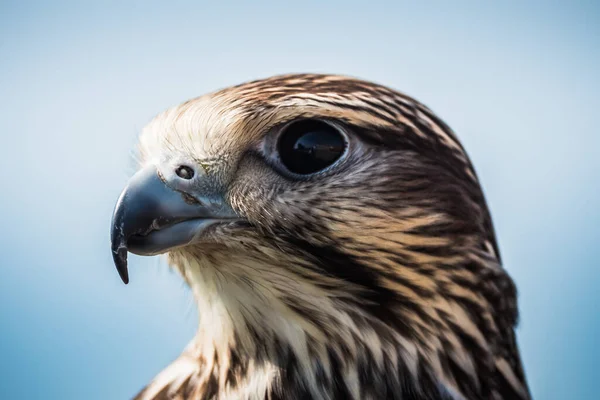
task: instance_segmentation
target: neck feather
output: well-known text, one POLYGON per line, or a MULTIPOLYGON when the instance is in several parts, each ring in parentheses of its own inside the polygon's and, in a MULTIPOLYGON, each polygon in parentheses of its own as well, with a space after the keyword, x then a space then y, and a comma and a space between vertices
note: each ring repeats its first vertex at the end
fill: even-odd
POLYGON ((226 254, 213 254, 209 257, 199 254, 170 253, 170 262, 179 269, 190 286, 195 298, 200 318, 198 332, 181 357, 155 379, 137 399, 161 399, 161 395, 183 394, 187 398, 251 399, 305 398, 324 399, 330 398, 467 399, 453 375, 448 373, 448 362, 461 371, 464 377, 474 377, 470 384, 476 391, 479 384, 476 361, 464 347, 464 339, 451 328, 458 325, 474 344, 487 349, 488 342, 462 305, 443 296, 432 296, 423 304, 419 305, 422 314, 395 312, 396 322, 413 327, 415 335, 410 335, 369 312, 372 307, 361 307, 351 295, 352 289, 335 290, 313 284, 310 274, 302 276, 269 258, 251 258, 226 254), (429 329, 433 320, 441 322, 437 329, 429 329))

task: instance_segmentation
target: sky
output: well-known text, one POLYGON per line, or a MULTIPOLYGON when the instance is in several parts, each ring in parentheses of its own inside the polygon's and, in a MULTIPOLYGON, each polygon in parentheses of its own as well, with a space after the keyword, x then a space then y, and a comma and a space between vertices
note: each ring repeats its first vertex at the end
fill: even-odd
POLYGON ((109 241, 110 216, 119 193, 136 168, 131 154, 141 129, 159 111, 198 95, 248 80, 289 72, 321 72, 346 74, 381 83, 411 95, 429 106, 456 131, 474 162, 492 212, 504 264, 518 286, 521 318, 517 333, 528 379, 535 399, 595 399, 600 373, 600 277, 600 134, 597 118, 600 106, 600 3, 594 1, 414 2, 344 1, 318 2, 185 2, 148 1, 62 2, 0 1, 0 399, 129 399, 180 353, 195 332, 196 314, 190 293, 159 257, 131 257, 129 286, 122 284, 112 264, 109 241))

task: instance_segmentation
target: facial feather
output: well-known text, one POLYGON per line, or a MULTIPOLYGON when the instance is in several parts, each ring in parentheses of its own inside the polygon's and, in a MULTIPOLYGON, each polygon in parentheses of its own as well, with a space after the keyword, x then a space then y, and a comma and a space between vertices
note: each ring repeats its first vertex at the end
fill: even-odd
POLYGON ((243 84, 188 101, 159 115, 145 129, 140 139, 141 164, 194 159, 226 194, 228 202, 245 220, 213 227, 204 243, 180 248, 169 253, 169 263, 179 270, 194 293, 200 317, 198 334, 182 357, 198 361, 178 376, 159 377, 138 398, 158 399, 166 388, 187 398, 380 398, 525 399, 529 396, 513 335, 517 316, 515 286, 501 266, 490 215, 473 167, 454 133, 427 108, 408 96, 378 85, 346 77, 323 75, 287 75, 243 84), (342 127, 349 136, 348 155, 335 169, 309 177, 293 178, 280 172, 267 153, 275 131, 291 121, 307 118, 325 120, 342 127))

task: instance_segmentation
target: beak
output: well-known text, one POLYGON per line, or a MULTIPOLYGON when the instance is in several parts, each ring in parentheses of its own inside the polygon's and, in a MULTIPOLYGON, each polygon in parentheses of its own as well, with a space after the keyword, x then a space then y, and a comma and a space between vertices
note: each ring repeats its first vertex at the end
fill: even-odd
MULTIPOLYGON (((111 249, 116 268, 124 283, 128 284, 127 256, 128 252, 140 255, 154 255, 166 252, 174 248, 188 245, 196 241, 209 226, 224 220, 237 219, 237 215, 225 201, 221 195, 204 195, 200 197, 194 196, 186 191, 174 189, 162 179, 154 165, 141 170, 133 176, 119 197, 113 214, 111 232, 111 249)), ((211 187, 204 175, 196 178, 195 186, 211 187)))

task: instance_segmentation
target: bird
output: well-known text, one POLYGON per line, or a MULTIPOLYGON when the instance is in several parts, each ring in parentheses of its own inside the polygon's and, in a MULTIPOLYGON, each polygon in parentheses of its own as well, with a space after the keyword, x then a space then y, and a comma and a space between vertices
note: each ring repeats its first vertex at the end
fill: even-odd
POLYGON ((503 266, 489 209, 470 158, 454 131, 428 107, 408 95, 377 83, 342 75, 306 73, 279 75, 238 84, 186 101, 155 116, 141 132, 137 149, 139 167, 118 198, 111 222, 111 251, 118 271, 125 284, 129 281, 127 253, 150 256, 164 254, 169 265, 181 275, 193 296, 199 319, 197 333, 178 357, 135 395, 136 400, 185 399, 297 399, 498 400, 531 398, 516 338, 518 309, 516 285, 503 266))

